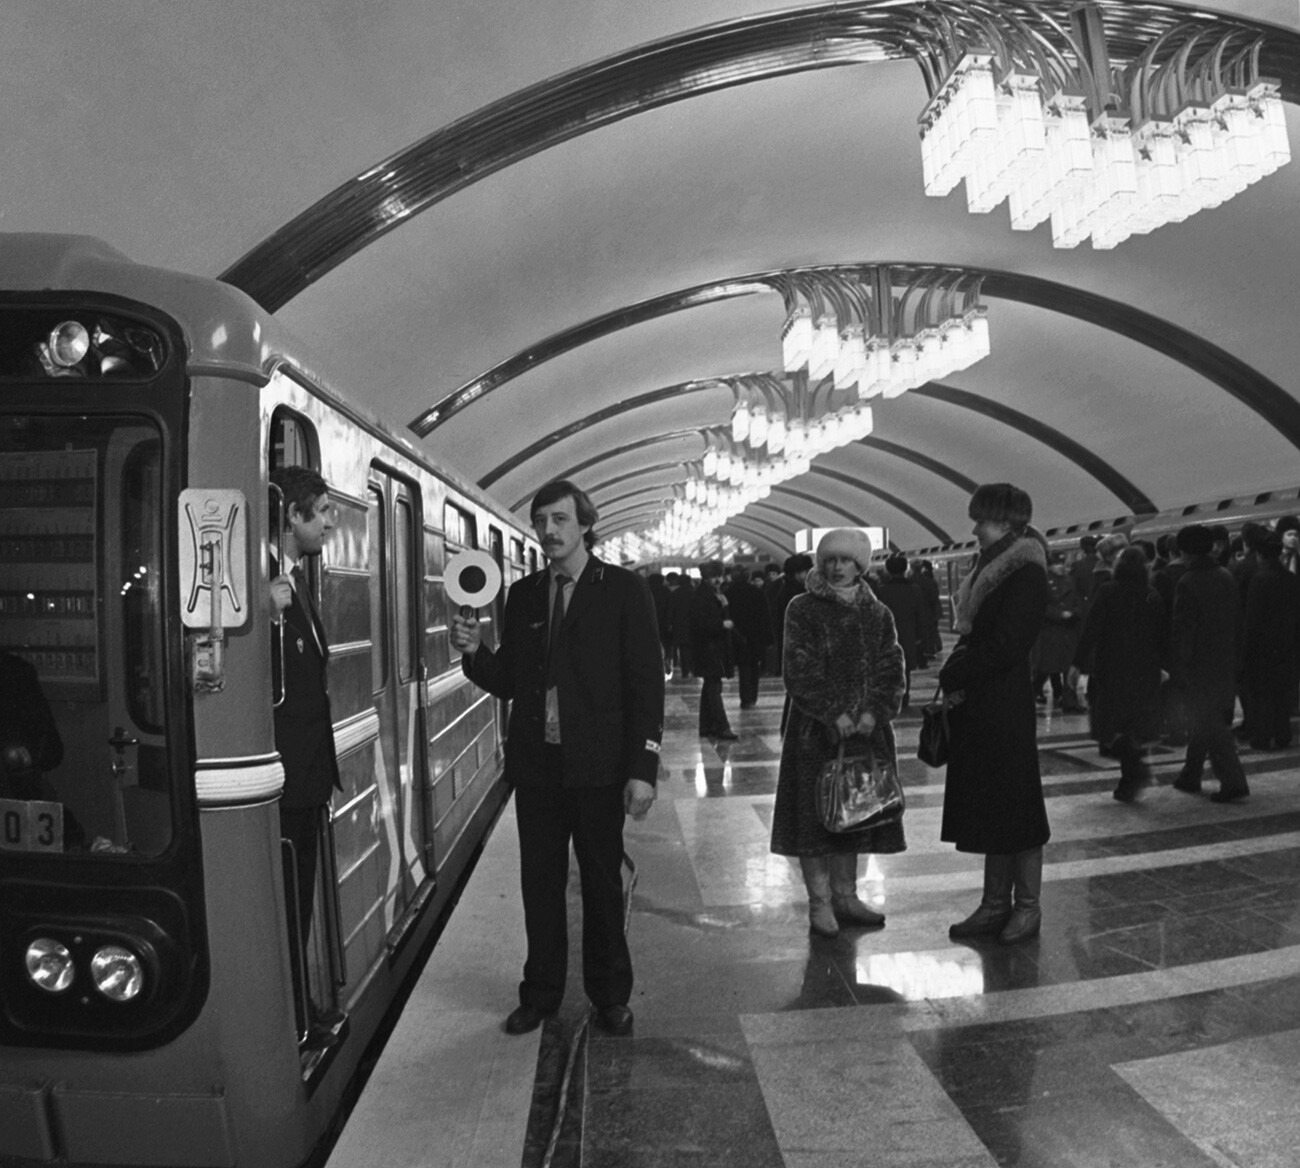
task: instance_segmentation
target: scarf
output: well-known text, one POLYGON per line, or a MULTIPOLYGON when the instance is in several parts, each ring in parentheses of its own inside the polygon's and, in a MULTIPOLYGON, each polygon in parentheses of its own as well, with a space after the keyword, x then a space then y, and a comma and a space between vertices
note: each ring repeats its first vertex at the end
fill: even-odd
POLYGON ((831 585, 819 568, 813 568, 808 574, 806 580, 806 591, 816 596, 849 606, 876 603, 876 598, 864 576, 860 577, 855 585, 848 588, 839 588, 831 585))
POLYGON ((959 588, 955 599, 956 623, 958 631, 964 635, 970 633, 976 613, 987 597, 1014 572, 1027 564, 1034 563, 1046 570, 1046 555, 1041 537, 1027 529, 1023 536, 1008 535, 981 553, 975 570, 965 578, 959 588))

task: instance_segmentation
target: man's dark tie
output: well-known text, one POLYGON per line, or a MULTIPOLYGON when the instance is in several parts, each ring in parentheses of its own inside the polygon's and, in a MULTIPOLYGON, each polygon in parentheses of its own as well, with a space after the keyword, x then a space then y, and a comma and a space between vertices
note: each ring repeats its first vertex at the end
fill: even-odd
POLYGON ((303 567, 301 563, 296 563, 291 570, 291 574, 295 582, 294 589, 308 617, 318 650, 323 650, 322 626, 319 620, 311 593, 303 567))
POLYGON ((564 588, 570 581, 570 577, 558 573, 555 577, 555 596, 550 620, 547 677, 548 689, 556 684, 556 677, 555 673, 558 662, 558 652, 565 612, 564 597, 564 588))

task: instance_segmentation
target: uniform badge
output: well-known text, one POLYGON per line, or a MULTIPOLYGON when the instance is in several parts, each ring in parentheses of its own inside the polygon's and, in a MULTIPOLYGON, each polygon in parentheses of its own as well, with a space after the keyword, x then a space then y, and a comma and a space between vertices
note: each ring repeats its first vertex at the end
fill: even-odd
POLYGON ((303 639, 300 636, 297 640, 297 649, 300 654, 304 652, 305 648, 303 639))

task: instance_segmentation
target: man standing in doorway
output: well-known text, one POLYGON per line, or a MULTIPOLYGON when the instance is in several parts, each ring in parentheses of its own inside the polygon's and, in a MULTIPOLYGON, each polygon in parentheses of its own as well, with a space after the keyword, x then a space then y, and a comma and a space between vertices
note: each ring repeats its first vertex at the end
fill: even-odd
MULTIPOLYGON (((287 880, 286 898, 291 925, 296 922, 304 947, 310 934, 315 893, 322 809, 329 804, 334 789, 341 789, 327 684, 328 642, 312 596, 306 569, 308 558, 319 556, 335 522, 327 484, 319 472, 294 465, 273 471, 270 479, 283 496, 282 563, 272 554, 270 591, 273 617, 283 624, 283 661, 281 657, 281 629, 272 630, 273 692, 284 699, 273 711, 276 746, 284 767, 285 781, 280 803, 281 836, 292 843, 296 861, 297 901, 287 880)), ((272 492, 271 527, 280 521, 281 505, 272 492)), ((313 1023, 321 1020, 321 1008, 309 1002, 313 1023)))
POLYGON ((457 616, 452 621, 452 644, 461 654, 465 676, 498 697, 512 700, 505 756, 505 778, 514 788, 521 857, 521 878, 528 952, 517 1007, 504 1021, 507 1034, 526 1034, 559 1009, 563 999, 568 959, 566 895, 570 839, 580 867, 583 911, 583 983, 599 1028, 615 1036, 631 1033, 632 964, 624 930, 622 873, 624 817, 643 818, 655 798, 664 708, 664 677, 653 603, 644 579, 592 556, 598 512, 587 495, 572 482, 561 480, 543 486, 532 499, 531 520, 548 565, 510 587, 499 644, 494 652, 482 643, 477 621, 457 616))

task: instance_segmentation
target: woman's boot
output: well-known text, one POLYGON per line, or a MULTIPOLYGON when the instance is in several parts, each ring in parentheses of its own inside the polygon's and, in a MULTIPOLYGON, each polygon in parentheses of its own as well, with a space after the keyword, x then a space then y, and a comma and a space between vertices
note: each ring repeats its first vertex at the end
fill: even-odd
POLYGON ((990 855, 985 856, 983 897, 978 909, 964 920, 949 927, 949 936, 954 939, 962 939, 1000 934, 1007 924, 1012 914, 1013 859, 1011 855, 990 855))
POLYGON ((858 898, 856 887, 857 869, 857 854, 834 854, 829 858, 833 916, 842 925, 864 927, 878 927, 884 924, 884 915, 871 909, 858 898))
POLYGON ((828 856, 800 857, 800 863, 808 895, 810 930, 816 935, 829 938, 837 937, 839 930, 832 907, 832 895, 828 856))
POLYGON ((1043 848, 1038 847, 1017 853, 1012 857, 1015 900, 1014 907, 1006 926, 999 935, 999 941, 1005 944, 1016 944, 1030 939, 1038 934, 1041 924, 1040 895, 1041 891, 1043 848))

